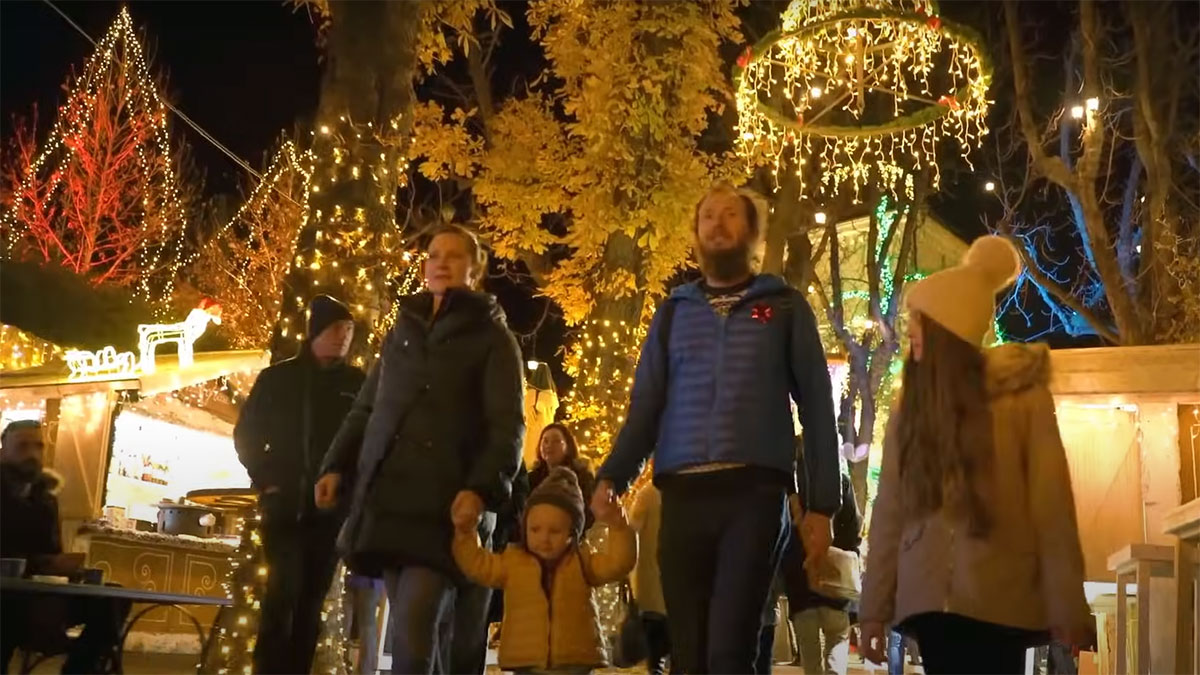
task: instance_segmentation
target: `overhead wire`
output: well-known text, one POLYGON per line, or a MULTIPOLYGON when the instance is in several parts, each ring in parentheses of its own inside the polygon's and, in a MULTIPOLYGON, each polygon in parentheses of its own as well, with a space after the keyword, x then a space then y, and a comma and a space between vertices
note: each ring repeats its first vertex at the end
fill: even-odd
MULTIPOLYGON (((207 141, 231 159, 239 166, 256 178, 260 183, 265 180, 263 176, 251 166, 248 162, 241 158, 201 127, 188 116, 167 100, 163 99, 164 105, 181 120, 207 141)), ((52 9, 95 47, 99 44, 80 26, 69 16, 59 8, 50 0, 42 1, 52 9)), ((301 205, 289 195, 273 185, 273 189, 286 199, 296 205, 301 205)))

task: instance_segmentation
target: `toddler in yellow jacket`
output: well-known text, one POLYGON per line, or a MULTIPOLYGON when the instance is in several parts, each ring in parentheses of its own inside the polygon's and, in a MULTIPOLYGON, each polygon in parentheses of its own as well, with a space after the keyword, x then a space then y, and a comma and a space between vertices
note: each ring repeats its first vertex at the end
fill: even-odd
POLYGON ((527 501, 523 519, 523 541, 496 555, 483 549, 473 526, 457 529, 453 546, 454 557, 465 576, 480 585, 504 589, 504 612, 500 638, 499 665, 504 670, 528 673, 585 673, 606 664, 592 592, 592 587, 625 579, 636 564, 638 540, 619 509, 606 523, 610 528, 606 552, 593 554, 580 546, 584 520, 584 501, 575 474, 568 468, 558 467, 533 491, 527 501))

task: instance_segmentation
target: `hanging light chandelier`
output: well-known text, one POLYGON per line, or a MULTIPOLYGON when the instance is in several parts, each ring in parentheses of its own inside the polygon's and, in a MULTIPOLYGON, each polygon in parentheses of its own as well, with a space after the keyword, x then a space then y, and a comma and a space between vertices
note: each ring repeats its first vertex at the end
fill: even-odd
POLYGON ((911 197, 911 173, 928 168, 935 188, 939 179, 937 152, 947 139, 955 140, 964 159, 985 134, 991 68, 981 38, 971 29, 942 18, 931 0, 793 0, 784 14, 781 27, 741 53, 733 72, 738 110, 737 151, 751 166, 770 165, 775 173, 792 170, 803 183, 818 175, 820 194, 830 195, 845 185, 853 188, 856 201, 862 187, 874 182, 888 189, 904 184, 911 197))

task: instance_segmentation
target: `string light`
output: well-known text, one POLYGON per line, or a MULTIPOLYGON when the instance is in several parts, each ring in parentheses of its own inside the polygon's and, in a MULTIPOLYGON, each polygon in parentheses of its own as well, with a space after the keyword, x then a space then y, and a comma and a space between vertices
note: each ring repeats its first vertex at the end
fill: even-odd
MULTIPOLYGON (((136 285, 137 294, 155 306, 156 311, 165 309, 165 300, 170 297, 181 266, 186 262, 183 253, 186 211, 181 203, 167 126, 166 106, 159 97, 127 9, 123 7, 76 80, 44 147, 30 165, 9 210, 0 216, 0 227, 5 235, 4 249, 11 256, 17 243, 26 241, 31 234, 25 211, 41 205, 31 203, 29 196, 34 194, 42 204, 58 199, 70 164, 75 158, 74 140, 90 132, 99 113, 95 106, 98 90, 111 87, 113 81, 125 83, 121 105, 137 114, 137 124, 148 123, 152 129, 150 147, 137 147, 137 158, 141 175, 158 184, 155 189, 148 187, 141 200, 140 222, 144 237, 138 251, 137 266, 140 276, 136 285)), ((78 227, 82 224, 63 223, 62 228, 78 227)))
MULTIPOLYGON (((943 140, 955 139, 964 155, 985 136, 991 66, 981 40, 973 30, 938 17, 933 4, 912 0, 793 0, 783 15, 783 27, 744 52, 733 71, 737 87, 739 153, 750 165, 771 164, 775 175, 788 164, 799 167, 810 157, 818 161, 820 192, 835 193, 842 184, 852 185, 856 199, 861 188, 869 184, 894 185, 905 173, 929 167, 934 187, 940 182, 936 153, 943 140), (864 122, 887 118, 882 124, 864 122)), ((803 185, 806 172, 795 172, 803 185)))
POLYGON ((12 326, 0 324, 0 371, 15 370, 37 367, 53 361, 62 360, 66 350, 62 347, 12 326))
POLYGON ((323 200, 312 205, 296 239, 296 253, 289 268, 287 285, 294 289, 310 289, 285 301, 280 318, 280 335, 301 342, 309 292, 327 292, 349 306, 357 321, 369 327, 365 353, 351 358, 356 365, 367 366, 367 354, 377 353, 383 337, 394 322, 398 307, 392 298, 417 292, 423 281, 424 252, 410 250, 394 223, 397 190, 407 185, 409 161, 395 149, 403 145, 393 131, 400 125, 390 125, 389 135, 383 136, 373 124, 357 124, 345 114, 336 121, 320 124, 313 152, 307 156, 309 173, 312 177, 311 198, 323 200), (366 201, 371 207, 343 203, 339 199, 356 193, 341 186, 361 185, 366 181, 371 192, 366 201), (320 191, 318 181, 333 186, 327 194, 320 191), (386 300, 374 291, 382 286, 388 289, 386 300), (372 223, 385 219, 390 225, 379 228, 372 223))

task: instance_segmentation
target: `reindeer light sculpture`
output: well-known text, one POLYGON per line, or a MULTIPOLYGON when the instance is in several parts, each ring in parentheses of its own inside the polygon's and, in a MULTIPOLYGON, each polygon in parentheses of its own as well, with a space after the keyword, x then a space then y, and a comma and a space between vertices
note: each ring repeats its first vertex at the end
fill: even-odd
POLYGON ((221 306, 206 297, 199 306, 191 311, 184 321, 170 324, 144 324, 138 326, 140 362, 142 374, 151 374, 155 372, 155 353, 159 345, 170 342, 176 342, 179 368, 185 368, 193 364, 193 344, 205 331, 209 322, 219 325, 221 321, 221 306))

